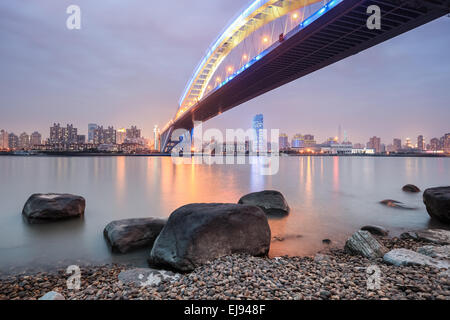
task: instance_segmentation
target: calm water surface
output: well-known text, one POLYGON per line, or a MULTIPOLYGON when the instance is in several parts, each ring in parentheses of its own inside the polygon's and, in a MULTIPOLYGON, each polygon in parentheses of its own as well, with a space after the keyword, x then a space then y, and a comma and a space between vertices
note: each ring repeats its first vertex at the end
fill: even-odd
POLYGON ((138 265, 145 265, 146 250, 125 256, 111 254, 103 238, 103 227, 112 220, 140 217, 167 217, 175 209, 185 204, 197 202, 236 202, 243 194, 268 189, 277 189, 285 195, 292 211, 286 219, 270 220, 273 237, 284 237, 286 241, 272 241, 271 256, 288 255, 309 255, 323 249, 322 239, 330 238, 334 245, 343 245, 346 238, 362 225, 375 224, 387 227, 394 235, 408 229, 428 227, 431 223, 422 201, 422 194, 408 194, 401 191, 403 184, 412 183, 423 189, 431 186, 450 185, 450 158, 300 157, 281 157, 279 174, 272 176, 259 175, 259 165, 173 165, 171 158, 145 157, 10 157, 1 156, 0 161, 0 271, 5 272, 26 268, 48 267, 75 262, 103 263, 131 261, 138 265), (26 200, 33 193, 44 193, 48 192, 69 193, 81 195, 86 198, 87 206, 84 219, 45 225, 28 225, 22 220, 21 211, 26 200), (378 202, 384 199, 396 199, 418 210, 401 210, 382 206, 378 202))

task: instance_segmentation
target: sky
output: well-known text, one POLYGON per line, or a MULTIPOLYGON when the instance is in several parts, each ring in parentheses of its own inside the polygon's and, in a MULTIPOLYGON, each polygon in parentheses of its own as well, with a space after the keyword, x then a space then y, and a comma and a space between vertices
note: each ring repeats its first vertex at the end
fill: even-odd
MULTIPOLYGON (((249 0, 182 0, 162 1, 134 0, 43 0, 35 1, 0 1, 0 128, 15 133, 39 131, 47 138, 50 125, 57 121, 62 124, 73 123, 81 133, 86 133, 88 122, 119 128, 137 125, 147 137, 151 137, 154 124, 164 126, 175 114, 181 94, 189 78, 208 47, 235 15, 248 4, 249 0), (66 9, 71 3, 81 7, 81 30, 66 29, 66 9)), ((420 133, 428 139, 450 132, 450 18, 444 17, 439 19, 249 101, 205 123, 205 128, 250 128, 253 115, 260 113, 264 114, 265 128, 278 129, 292 137, 295 133, 314 133, 318 142, 337 135, 339 124, 352 142, 367 142, 370 136, 380 136, 385 144, 392 143, 392 137, 415 139, 420 133)))

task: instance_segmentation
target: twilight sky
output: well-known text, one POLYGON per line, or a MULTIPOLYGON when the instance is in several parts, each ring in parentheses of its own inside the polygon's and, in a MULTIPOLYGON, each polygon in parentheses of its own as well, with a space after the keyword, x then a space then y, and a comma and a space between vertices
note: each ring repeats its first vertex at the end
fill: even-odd
MULTIPOLYGON (((39 130, 46 138, 52 122, 72 123, 86 134, 88 122, 124 128, 134 124, 142 128, 145 136, 150 137, 154 124, 162 126, 174 115, 180 95, 193 71, 209 45, 226 25, 249 1, 245 0, 182 0, 162 1, 134 0, 42 0, 36 1, 18 0, 0 1, 0 128, 17 134, 39 130), (82 30, 74 31, 66 29, 66 8, 72 4, 80 5, 82 12, 82 30)), ((266 128, 278 128, 291 136, 296 133, 312 133, 320 143, 330 136, 336 136, 339 123, 353 142, 367 142, 369 136, 378 135, 386 145, 395 137, 416 139, 418 134, 423 134, 427 139, 450 132, 450 18, 445 17, 435 21, 250 101, 209 121, 204 127, 249 129, 254 114, 264 113, 266 128)))

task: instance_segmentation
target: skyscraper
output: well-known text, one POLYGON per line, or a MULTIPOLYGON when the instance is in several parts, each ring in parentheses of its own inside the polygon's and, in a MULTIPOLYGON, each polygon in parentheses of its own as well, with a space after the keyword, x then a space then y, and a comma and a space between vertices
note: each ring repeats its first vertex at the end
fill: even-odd
POLYGON ((30 136, 25 132, 23 132, 19 137, 19 148, 22 149, 26 150, 29 149, 30 143, 30 136))
POLYGON ((129 139, 137 139, 141 138, 141 130, 136 128, 138 127, 136 126, 131 126, 131 128, 130 129, 126 129, 126 137, 129 139))
POLYGON ((253 126, 252 126, 254 133, 254 141, 255 147, 254 145, 253 150, 256 152, 262 152, 266 150, 265 142, 264 139, 263 135, 264 123, 264 118, 262 114, 257 114, 253 119, 253 126))
POLYGON ((94 130, 97 129, 98 125, 96 124, 88 124, 88 141, 89 143, 93 143, 94 141, 94 130))
POLYGON ((381 144, 381 140, 379 137, 373 136, 375 137, 370 138, 369 142, 367 144, 367 148, 370 149, 374 149, 376 153, 378 153, 382 152, 381 144))
POLYGON ((8 136, 8 145, 9 149, 14 150, 18 149, 19 145, 19 140, 18 136, 13 133, 10 133, 8 136))
POLYGON ((154 150, 160 150, 160 130, 157 125, 155 125, 154 130, 154 150))
POLYGON ((31 134, 30 143, 30 145, 33 146, 41 145, 42 141, 42 137, 40 133, 36 131, 31 134))
POLYGON ((399 139, 395 138, 394 140, 393 138, 393 149, 395 152, 399 151, 402 147, 401 143, 401 139, 399 139))
POLYGON ((425 142, 423 135, 419 135, 417 139, 417 148, 422 151, 426 149, 425 142))
POLYGON ((0 149, 8 149, 9 147, 8 134, 5 130, 1 130, 0 133, 0 149))
POLYGON ((284 133, 281 133, 279 137, 279 146, 280 150, 285 150, 289 149, 289 146, 288 135, 284 133))
POLYGON ((124 143, 127 137, 127 130, 124 128, 120 129, 118 129, 116 133, 116 143, 120 145, 124 143))

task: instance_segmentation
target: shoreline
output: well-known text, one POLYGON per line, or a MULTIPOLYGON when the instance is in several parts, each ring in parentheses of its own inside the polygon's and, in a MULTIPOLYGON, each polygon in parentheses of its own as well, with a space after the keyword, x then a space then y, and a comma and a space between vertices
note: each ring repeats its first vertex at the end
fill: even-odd
MULTIPOLYGON (((358 256, 353 256, 338 248, 331 248, 313 256, 299 257, 279 257, 271 259, 266 257, 253 257, 245 255, 224 256, 197 268, 191 273, 181 274, 179 279, 173 281, 163 280, 159 284, 140 287, 133 284, 123 284, 117 278, 121 271, 136 268, 129 265, 105 265, 81 267, 81 289, 77 291, 66 290, 66 281, 69 276, 63 269, 52 272, 40 272, 33 274, 22 274, 0 278, 0 300, 11 299, 38 299, 49 291, 58 291, 68 300, 201 300, 205 299, 222 300, 329 300, 377 299, 398 300, 413 299, 450 300, 450 284, 448 275, 437 269, 421 266, 398 267, 386 264, 382 258, 371 260, 358 256), (377 290, 368 290, 366 269, 374 264, 381 269, 381 287, 377 290)), ((430 243, 416 240, 385 237, 377 237, 388 249, 401 248, 414 249, 430 243)))

